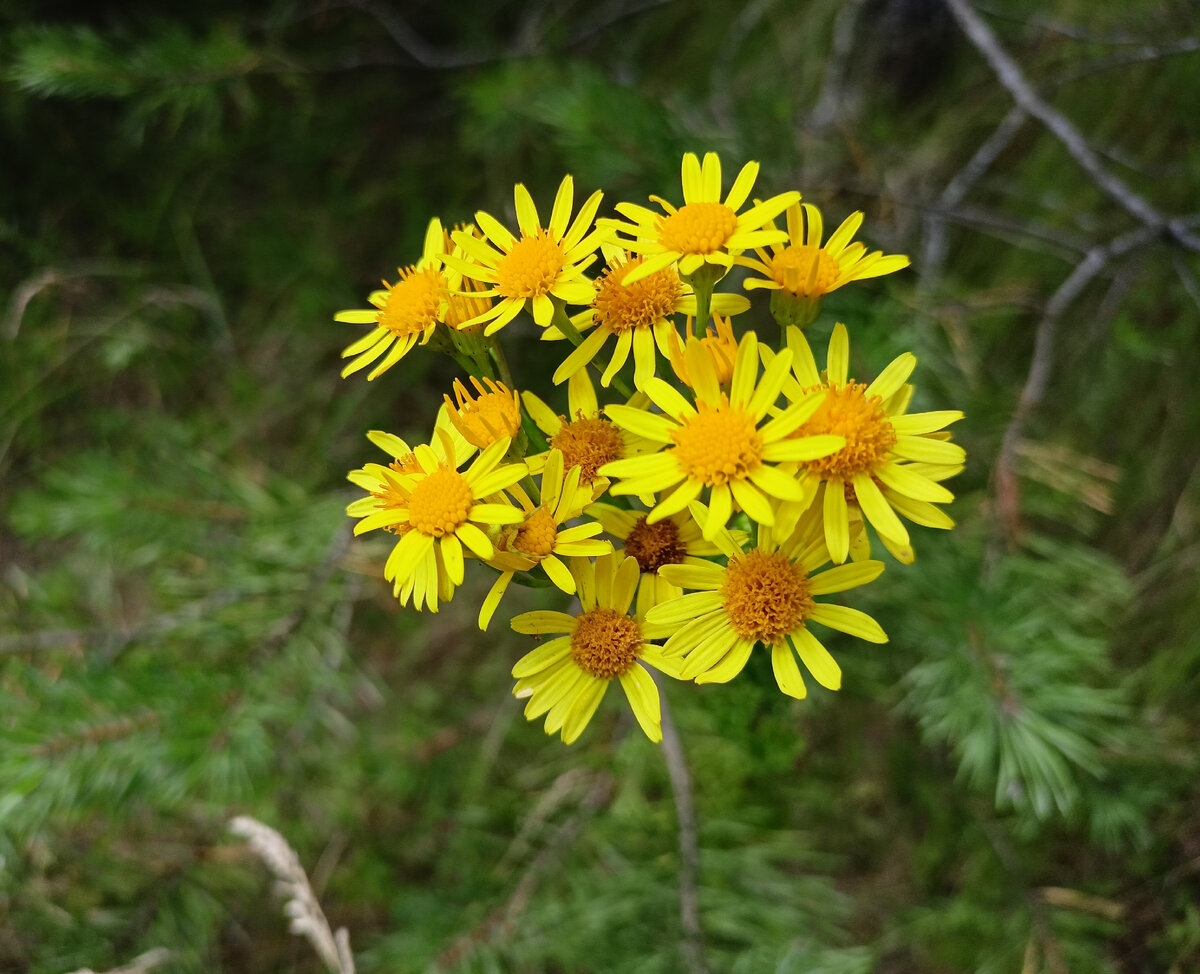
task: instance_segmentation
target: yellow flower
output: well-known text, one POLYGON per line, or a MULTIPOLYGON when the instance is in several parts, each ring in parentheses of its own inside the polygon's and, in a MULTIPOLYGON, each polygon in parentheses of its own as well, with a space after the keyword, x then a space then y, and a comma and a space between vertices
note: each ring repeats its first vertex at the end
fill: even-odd
POLYGON ((786 349, 773 359, 758 383, 759 344, 753 332, 747 333, 739 345, 728 395, 720 389, 711 358, 697 339, 690 339, 685 354, 694 389, 695 406, 662 379, 648 379, 644 391, 665 414, 655 414, 628 406, 612 405, 605 410, 614 423, 657 444, 659 452, 609 463, 600 469, 601 475, 624 478, 610 490, 614 494, 647 494, 671 491, 659 500, 648 516, 650 524, 683 509, 707 489, 711 500, 702 534, 710 542, 731 517, 735 504, 761 525, 776 523, 771 498, 801 501, 804 496, 795 478, 776 465, 824 457, 846 445, 839 435, 791 436, 817 408, 819 398, 794 404, 764 424, 783 386, 792 355, 786 349))
MULTIPOLYGON (((730 317, 723 318, 718 315, 715 319, 715 331, 711 324, 704 335, 698 338, 701 346, 709 355, 719 384, 723 386, 731 382, 739 342, 734 336, 730 317)), ((677 334, 672 333, 668 355, 672 369, 680 380, 689 387, 692 385, 688 374, 684 347, 680 342, 677 334)), ((692 332, 689 326, 688 333, 692 332)))
POLYGON ((526 655, 513 667, 515 697, 529 699, 524 714, 530 721, 546 714, 545 729, 548 734, 560 733, 564 743, 571 744, 586 727, 614 678, 619 680, 638 722, 651 741, 662 741, 659 691, 643 663, 673 675, 676 667, 655 644, 647 642, 640 619, 628 614, 638 584, 638 563, 615 552, 594 560, 572 559, 571 566, 579 594, 581 610, 577 616, 555 611, 533 611, 516 616, 511 624, 514 631, 538 636, 560 634, 526 655))
POLYGON ((554 314, 553 297, 570 304, 585 304, 592 300, 593 288, 582 272, 594 259, 595 251, 609 231, 599 230, 588 233, 603 194, 598 190, 588 198, 568 228, 573 202, 573 178, 568 175, 561 181, 548 226, 543 228, 536 208, 526 187, 517 183, 514 194, 520 237, 515 236, 497 220, 482 210, 474 215, 485 240, 481 240, 466 232, 454 232, 453 237, 468 259, 450 255, 443 259, 466 277, 492 286, 478 295, 500 298, 490 309, 463 323, 465 327, 486 322, 485 334, 491 335, 503 327, 528 305, 538 326, 548 327, 554 314))
POLYGON ((816 601, 815 597, 844 591, 873 581, 885 568, 881 561, 863 561, 813 573, 828 560, 828 552, 820 535, 802 524, 778 547, 769 541, 767 530, 759 529, 759 544, 747 552, 725 531, 716 539, 727 558, 727 565, 673 565, 662 570, 669 581, 695 592, 655 606, 646 616, 651 631, 671 631, 663 650, 669 658, 682 657, 679 677, 702 683, 726 683, 741 672, 757 644, 770 648, 773 671, 780 691, 801 700, 807 693, 793 650, 819 684, 834 691, 841 687, 841 668, 809 628, 812 622, 877 643, 887 642, 886 634, 871 616, 849 607, 816 601))
POLYGON ((646 256, 644 262, 624 278, 624 284, 630 285, 678 262, 679 273, 685 277, 693 274, 706 264, 713 265, 716 280, 732 266, 734 256, 746 249, 786 240, 786 234, 769 226, 772 219, 801 198, 796 191, 781 194, 759 203, 739 215, 738 211, 749 197, 759 171, 758 162, 749 162, 742 168, 725 199, 721 201, 721 163, 716 153, 708 152, 702 164, 694 153, 684 154, 681 173, 684 205, 678 208, 658 197, 650 197, 664 209, 663 214, 632 203, 618 203, 615 210, 633 222, 600 221, 633 238, 622 243, 627 249, 646 256))
POLYGON ((659 603, 682 595, 682 589, 667 580, 661 569, 674 564, 707 565, 704 556, 718 555, 721 551, 716 545, 703 539, 699 526, 689 513, 679 512, 653 523, 648 522, 645 511, 626 510, 598 502, 587 509, 587 513, 597 519, 607 533, 624 543, 624 553, 637 562, 641 573, 636 600, 637 614, 644 617, 648 609, 659 603))
POLYGON ((421 259, 415 264, 398 270, 400 277, 394 285, 383 280, 384 289, 372 293, 368 299, 375 310, 348 310, 337 313, 334 319, 341 322, 377 324, 372 331, 343 350, 342 358, 353 357, 340 373, 344 378, 368 366, 387 353, 367 376, 369 382, 386 371, 403 358, 417 343, 426 344, 446 309, 449 290, 459 287, 459 275, 443 268, 444 233, 440 221, 435 218, 428 225, 421 259))
POLYGON ((402 472, 380 467, 384 488, 348 505, 347 514, 361 519, 354 529, 356 535, 380 528, 395 530, 401 536, 385 563, 384 577, 402 589, 412 581, 414 601, 418 608, 427 600, 436 612, 439 583, 439 557, 447 578, 456 586, 463 581, 463 545, 481 560, 494 557, 495 547, 480 526, 520 523, 525 514, 508 503, 490 503, 482 500, 518 482, 528 471, 523 463, 500 465, 510 441, 503 437, 484 450, 464 473, 458 471, 459 462, 451 436, 439 429, 440 451, 425 443, 416 447, 411 461, 402 472))
POLYGON ((576 594, 575 579, 561 558, 600 556, 612 550, 610 542, 593 539, 604 529, 599 522, 592 521, 566 528, 561 526, 579 515, 591 500, 591 489, 579 487, 579 467, 573 467, 565 476, 563 456, 560 450, 551 450, 540 480, 541 504, 535 505, 518 485, 508 488, 522 505, 523 521, 503 530, 495 543, 495 555, 485 563, 501 572, 481 607, 478 620, 479 629, 485 630, 516 571, 528 571, 539 566, 559 589, 569 595, 576 594))
MULTIPOLYGON (((632 350, 635 365, 634 384, 639 389, 656 371, 655 345, 665 358, 669 356, 672 336, 679 342, 673 320, 674 314, 696 315, 697 305, 693 288, 681 281, 675 268, 667 266, 628 285, 624 279, 644 263, 645 257, 631 256, 621 248, 605 245, 607 269, 596 283, 596 293, 589 308, 571 320, 580 332, 596 326, 567 357, 554 373, 553 380, 557 385, 587 367, 600 352, 610 337, 615 338, 613 352, 600 380, 606 388, 615 374, 624 366, 632 350)), ((716 294, 711 298, 712 313, 731 315, 747 310, 751 303, 740 295, 716 294)))
MULTIPOLYGON (((562 450, 566 469, 579 468, 581 485, 592 489, 592 499, 598 499, 609 487, 608 479, 599 475, 598 470, 609 462, 655 449, 655 445, 622 429, 601 415, 595 389, 587 372, 581 371, 572 376, 568 383, 568 418, 557 414, 532 392, 521 393, 527 414, 548 438, 550 448, 562 450)), ((549 455, 548 451, 525 458, 530 470, 535 474, 543 468, 549 455)), ((650 401, 641 393, 636 393, 629 401, 629 405, 644 408, 650 401)))
POLYGON ((799 473, 805 498, 795 507, 781 507, 781 523, 812 502, 819 503, 823 513, 824 536, 834 562, 845 562, 850 548, 850 521, 859 511, 890 548, 906 549, 910 534, 897 515, 931 527, 950 528, 954 522, 933 505, 952 501, 954 496, 938 482, 958 471, 966 458, 962 448, 944 439, 949 434, 938 432, 964 415, 957 409, 908 414, 906 410, 912 391, 905 385, 916 364, 916 357, 906 352, 895 359, 868 385, 849 379, 849 342, 846 327, 838 322, 829 341, 825 378, 818 370, 807 340, 798 329, 788 335, 795 381, 784 385, 785 398, 808 402, 814 393, 820 395, 820 405, 794 435, 837 435, 844 438, 845 447, 828 455, 801 463, 799 473))
POLYGON ((488 378, 481 381, 473 376, 469 378, 476 390, 474 397, 458 378, 453 385, 457 407, 447 394, 444 398, 449 420, 465 439, 479 449, 483 449, 503 437, 511 439, 517 435, 521 424, 520 402, 516 392, 488 378))
POLYGON ((787 241, 782 245, 772 245, 769 253, 760 247, 755 248, 759 259, 739 257, 736 263, 764 274, 764 278, 749 277, 743 282, 746 289, 768 289, 773 291, 771 309, 774 316, 783 323, 806 326, 816 318, 823 296, 851 282, 889 274, 909 266, 909 258, 903 255, 883 255, 881 251, 867 252, 862 242, 850 242, 863 220, 862 212, 852 213, 822 246, 823 222, 817 206, 794 204, 787 209, 787 241))

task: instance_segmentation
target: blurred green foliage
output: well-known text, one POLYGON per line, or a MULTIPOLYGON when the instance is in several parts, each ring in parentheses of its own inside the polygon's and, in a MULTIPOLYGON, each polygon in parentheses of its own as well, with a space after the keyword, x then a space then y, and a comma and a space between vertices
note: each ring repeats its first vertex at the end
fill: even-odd
MULTIPOLYGON (((918 563, 893 567, 859 599, 892 634, 883 648, 833 640, 846 688, 796 703, 779 696, 761 659, 730 687, 669 687, 692 776, 700 828, 700 920, 709 967, 717 972, 1184 971, 1200 965, 1200 799, 1195 701, 1200 693, 1200 549, 1198 257, 1157 241, 1109 265, 1062 320, 1049 397, 1033 415, 1019 459, 1023 533, 1004 534, 991 467, 1027 372, 1043 303, 1087 251, 1133 226, 1037 123, 1027 122, 950 214, 937 197, 1009 110, 1010 98, 934 0, 765 3, 207 4, 167 17, 153 5, 60 3, 0 13, 0 281, 0 792, 0 970, 49 972, 116 967, 151 947, 169 947, 176 971, 318 971, 320 962, 287 930, 262 869, 224 830, 233 814, 257 814, 295 844, 333 923, 349 927, 360 971, 667 972, 683 970, 676 812, 661 755, 609 707, 571 750, 521 721, 507 674, 522 645, 501 627, 481 638, 472 622, 483 580, 435 618, 400 612, 378 575, 383 543, 349 539, 342 474, 371 455, 366 429, 421 436, 454 372, 449 362, 414 354, 371 386, 336 377, 347 328, 330 320, 417 253, 427 220, 503 211, 518 180, 543 200, 565 171, 612 201, 672 193, 681 151, 717 149, 732 163, 760 159, 764 193, 797 186, 833 220, 862 207, 869 243, 915 257, 912 273, 835 293, 814 332, 819 346, 835 317, 852 325, 856 368, 868 375, 900 350, 915 350, 922 407, 963 407, 970 464, 955 486, 957 532, 916 538, 918 563), (940 213, 949 255, 936 276, 919 258, 940 213), (831 39, 851 20, 846 61, 831 39), (823 98, 836 108, 827 124, 812 117, 823 98)), ((985 15, 1044 96, 1079 125, 1111 168, 1163 211, 1187 217, 1200 192, 1200 56, 1179 42, 1195 13, 1187 3, 1057 3, 988 8, 985 15)), ((528 341, 514 357, 526 376, 543 375, 553 353, 528 341)), ((550 605, 550 593, 520 591, 513 604, 550 605)))

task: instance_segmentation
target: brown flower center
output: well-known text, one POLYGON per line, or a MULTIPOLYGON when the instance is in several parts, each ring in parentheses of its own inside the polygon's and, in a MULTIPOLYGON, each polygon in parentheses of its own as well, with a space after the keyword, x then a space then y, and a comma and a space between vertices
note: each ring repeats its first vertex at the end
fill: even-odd
POLYGON ((764 552, 756 549, 731 559, 725 571, 721 591, 724 610, 734 629, 741 637, 770 645, 778 643, 789 633, 795 631, 811 613, 814 604, 810 595, 809 576, 802 566, 791 561, 781 552, 764 552))
POLYGON ((685 555, 685 544, 681 541, 678 526, 667 517, 651 525, 644 515, 636 522, 625 540, 625 553, 636 559, 642 573, 655 573, 664 565, 682 563, 685 555))
POLYGON ((571 638, 571 649, 573 660, 584 672, 602 679, 611 679, 629 672, 639 657, 644 641, 640 627, 636 621, 609 608, 596 608, 578 617, 577 626, 571 638))
POLYGON ((581 415, 576 420, 564 424, 549 442, 550 447, 561 450, 563 454, 565 472, 576 466, 580 468, 580 484, 590 484, 595 480, 600 466, 623 457, 624 445, 618 428, 607 420, 596 417, 587 419, 581 415))

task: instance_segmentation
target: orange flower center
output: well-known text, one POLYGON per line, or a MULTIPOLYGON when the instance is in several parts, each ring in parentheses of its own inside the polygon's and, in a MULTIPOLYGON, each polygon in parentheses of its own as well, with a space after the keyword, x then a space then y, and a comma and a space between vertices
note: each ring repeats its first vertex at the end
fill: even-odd
MULTIPOLYGON (((724 385, 731 381, 738 347, 737 341, 733 336, 729 319, 717 318, 719 328, 715 334, 710 326, 699 341, 712 362, 719 384, 724 385)), ((677 337, 671 349, 670 362, 673 370, 683 383, 692 386, 686 364, 686 360, 683 348, 677 337)))
POLYGON ((524 236, 513 244, 510 250, 497 265, 497 290, 502 296, 521 299, 535 297, 546 294, 555 286, 566 264, 566 256, 561 244, 544 230, 539 230, 535 236, 524 236))
POLYGON ((790 245, 767 262, 772 279, 784 289, 798 296, 818 297, 829 292, 840 274, 839 262, 823 249, 806 245, 790 245))
POLYGON ((659 220, 656 228, 660 242, 667 251, 674 251, 684 254, 709 254, 721 250, 736 228, 737 218, 735 212, 729 207, 717 202, 696 202, 686 204, 675 212, 659 220))
POLYGON ((640 265, 645 258, 638 256, 625 263, 609 267, 599 281, 597 294, 592 303, 596 325, 606 325, 614 332, 618 333, 639 327, 649 327, 673 314, 682 292, 682 286, 677 273, 673 267, 666 268, 628 285, 621 283, 630 271, 640 265))
POLYGON ((544 508, 540 507, 529 514, 517 532, 511 544, 512 549, 534 558, 540 559, 551 553, 557 536, 557 526, 551 513, 544 508))
POLYGON ((622 458, 624 450, 624 444, 619 431, 615 425, 607 420, 598 418, 585 418, 581 416, 573 422, 565 423, 549 442, 550 447, 561 450, 563 454, 565 472, 576 466, 580 468, 580 484, 590 484, 596 479, 598 469, 608 462, 622 458))
POLYGON ((608 680, 629 672, 639 658, 644 641, 640 627, 636 621, 609 608, 596 608, 578 617, 577 626, 571 638, 572 658, 581 670, 595 677, 608 680))
POLYGON ((456 379, 453 387, 457 403, 457 409, 448 396, 444 396, 450 420, 468 442, 482 450, 502 437, 514 437, 521 426, 520 412, 515 395, 505 385, 486 378, 483 383, 472 376, 477 395, 473 396, 461 381, 456 379))
POLYGON ((846 439, 846 447, 830 455, 807 463, 808 469, 824 479, 852 480, 855 474, 869 471, 886 459, 897 440, 897 435, 883 407, 880 396, 866 397, 866 385, 852 381, 843 385, 833 384, 826 389, 824 400, 810 419, 791 435, 797 437, 825 434, 841 435, 846 439))
POLYGON ((752 415, 730 404, 726 395, 722 393, 720 405, 714 407, 705 402, 697 403, 698 414, 682 421, 683 425, 669 434, 675 445, 674 454, 688 478, 710 485, 717 485, 745 478, 762 464, 763 441, 752 415))
POLYGON ((790 633, 801 627, 813 608, 808 574, 801 565, 793 562, 781 552, 764 552, 756 549, 731 559, 725 571, 721 589, 724 610, 734 630, 743 638, 771 645, 779 643, 790 633))
POLYGON ((653 574, 664 565, 682 563, 686 552, 685 544, 680 538, 678 526, 668 517, 650 525, 643 515, 635 524, 625 540, 625 553, 637 561, 641 572, 653 574))
POLYGON ((412 490, 409 502, 409 523, 412 528, 432 537, 442 537, 452 533, 467 520, 475 499, 469 485, 457 471, 442 466, 437 470, 420 480, 412 490))
POLYGON ((437 322, 440 305, 444 296, 445 286, 441 272, 430 268, 419 272, 411 266, 402 270, 400 279, 394 286, 384 282, 387 292, 385 302, 377 316, 378 322, 398 337, 405 337, 419 333, 434 326, 437 322))

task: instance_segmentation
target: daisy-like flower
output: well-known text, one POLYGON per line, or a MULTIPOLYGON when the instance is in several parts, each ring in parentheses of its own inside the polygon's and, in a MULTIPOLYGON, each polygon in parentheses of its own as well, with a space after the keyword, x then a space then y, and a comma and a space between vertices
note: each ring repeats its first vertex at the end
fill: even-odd
POLYGON ((401 536, 385 563, 384 577, 403 589, 412 580, 414 601, 418 607, 427 600, 436 612, 440 558, 446 575, 454 586, 463 584, 463 545, 482 560, 493 557, 496 549, 482 527, 521 523, 525 514, 513 505, 482 500, 516 483, 528 472, 524 463, 500 464, 510 444, 504 437, 482 451, 466 471, 461 473, 452 438, 443 430, 439 430, 440 451, 425 443, 416 447, 410 469, 400 472, 381 467, 386 489, 352 503, 346 512, 361 519, 355 527, 356 536, 378 528, 392 528, 401 536))
MULTIPOLYGON (((367 434, 369 441, 394 459, 387 465, 369 462, 348 474, 347 479, 367 492, 368 496, 351 504, 352 516, 363 516, 378 509, 389 501, 398 502, 402 499, 393 489, 396 475, 412 474, 420 470, 414 450, 405 440, 391 433, 375 430, 367 434)), ((416 593, 423 599, 414 606, 418 611, 423 608, 425 595, 429 594, 429 610, 437 612, 438 601, 447 602, 452 599, 456 586, 451 580, 439 554, 437 566, 437 584, 416 592, 412 578, 406 583, 393 583, 393 593, 405 607, 416 593)), ((438 412, 431 447, 440 460, 446 458, 445 442, 449 442, 460 463, 468 459, 476 449, 451 426, 444 405, 438 412)), ((383 529, 398 536, 402 532, 398 525, 383 529)))
POLYGON ((735 256, 744 250, 786 240, 786 234, 771 227, 771 220, 801 198, 797 191, 783 193, 756 204, 741 214, 737 212, 749 197, 759 172, 759 163, 750 161, 742 168, 723 202, 721 198, 721 164, 717 153, 708 152, 702 164, 694 153, 684 154, 681 170, 684 204, 678 208, 658 197, 650 197, 664 209, 662 213, 631 203, 617 203, 616 210, 632 222, 604 221, 632 239, 622 242, 626 249, 645 256, 645 260, 622 279, 626 286, 677 263, 679 273, 688 278, 707 264, 713 268, 710 285, 731 268, 735 256))
MULTIPOLYGON (((731 319, 717 316, 715 318, 715 330, 711 324, 704 335, 697 338, 701 346, 710 356, 719 385, 725 386, 732 380, 733 368, 738 348, 738 342, 733 333, 731 319)), ((673 333, 670 339, 670 349, 668 355, 671 366, 677 377, 686 385, 691 386, 686 363, 685 350, 677 335, 673 333)))
POLYGON ((573 467, 565 475, 562 451, 551 450, 541 477, 541 503, 536 506, 519 486, 508 488, 522 506, 524 520, 502 531, 495 543, 495 555, 485 563, 501 572, 481 607, 478 622, 480 630, 486 630, 495 611, 516 572, 531 570, 539 566, 556 586, 568 595, 576 594, 575 578, 562 559, 568 557, 596 557, 612 551, 610 542, 594 539, 604 528, 596 520, 564 528, 566 522, 578 516, 591 500, 591 489, 579 485, 579 467, 573 467))
POLYGON ((702 535, 711 542, 727 523, 736 505, 760 524, 774 525, 776 519, 770 498, 799 501, 805 497, 795 477, 777 466, 827 456, 846 445, 841 435, 791 436, 819 406, 819 397, 795 403, 764 423, 783 386, 792 355, 787 349, 775 356, 758 383, 759 344, 753 332, 747 332, 739 346, 728 393, 722 392, 711 358, 697 339, 690 339, 685 353, 688 372, 693 384, 695 406, 662 379, 649 379, 644 390, 663 415, 621 405, 607 406, 606 413, 616 424, 659 445, 658 452, 608 463, 600 469, 601 475, 624 478, 610 490, 615 494, 665 494, 647 516, 650 524, 685 508, 707 488, 710 500, 702 535))
POLYGON ((832 691, 841 687, 841 668, 809 627, 812 622, 877 643, 887 642, 887 636, 873 617, 847 606, 816 601, 816 597, 841 592, 873 581, 885 568, 881 561, 863 561, 816 572, 829 558, 821 533, 811 530, 811 524, 800 525, 780 547, 769 542, 769 532, 760 529, 758 546, 746 552, 726 531, 717 540, 728 560, 726 565, 673 565, 662 570, 669 581, 694 592, 655 606, 646 616, 651 626, 672 629, 663 651, 670 657, 683 656, 679 676, 700 683, 726 683, 741 672, 757 644, 770 648, 774 674, 781 692, 802 700, 808 692, 793 652, 798 655, 817 682, 832 691))
POLYGON ((636 600, 637 614, 643 618, 650 607, 681 595, 683 590, 667 580, 661 570, 668 565, 684 564, 702 566, 708 564, 704 557, 722 553, 716 545, 703 539, 699 526, 688 512, 678 512, 653 523, 648 522, 645 511, 626 510, 598 502, 587 509, 587 513, 603 525, 605 532, 623 542, 624 554, 636 561, 641 573, 636 600))
POLYGON ((482 210, 474 214, 485 241, 463 231, 454 232, 453 239, 467 257, 445 256, 444 261, 467 278, 490 285, 489 290, 477 292, 479 296, 500 298, 491 308, 463 323, 463 327, 486 323, 485 334, 490 335, 507 325, 524 307, 529 307, 537 324, 546 328, 554 315, 553 297, 569 304, 586 304, 592 300, 594 288, 583 272, 594 259, 596 249, 610 231, 600 229, 589 231, 603 194, 598 190, 586 200, 572 223, 570 217, 573 206, 573 178, 568 174, 560 183, 547 228, 542 226, 536 206, 524 184, 517 184, 514 193, 520 236, 515 236, 495 218, 482 210))
MULTIPOLYGON (((634 385, 638 388, 656 372, 656 347, 665 359, 670 355, 671 339, 678 343, 673 317, 677 313, 694 316, 698 310, 693 288, 681 281, 675 267, 667 266, 630 284, 624 281, 646 261, 642 256, 631 256, 620 248, 606 244, 603 248, 608 267, 596 283, 596 292, 589 308, 572 319, 573 324, 582 332, 592 328, 580 345, 572 351, 554 373, 553 380, 557 385, 585 368, 599 355, 610 338, 615 338, 612 354, 601 376, 601 384, 607 387, 615 374, 624 366, 632 350, 635 366, 634 385)), ((739 294, 713 294, 710 306, 712 313, 730 315, 746 311, 751 303, 739 294)))
POLYGON ((459 379, 454 380, 453 389, 457 404, 446 394, 444 398, 449 420, 468 442, 481 450, 503 437, 515 438, 521 426, 520 400, 516 392, 486 377, 482 382, 472 375, 470 380, 475 389, 474 396, 459 379))
MULTIPOLYGON (((823 512, 824 536, 833 561, 843 563, 849 554, 851 513, 859 513, 892 548, 903 549, 909 545, 909 533, 897 514, 931 527, 949 528, 954 523, 933 505, 953 501, 953 494, 937 482, 961 468, 966 456, 961 446, 948 442, 942 428, 962 418, 960 410, 905 413, 912 391, 905 385, 917 362, 910 352, 895 358, 872 383, 866 384, 849 379, 849 339, 844 325, 837 323, 829 342, 825 378, 818 370, 807 340, 798 329, 788 335, 795 383, 784 384, 784 397, 809 402, 814 393, 820 396, 819 406, 794 435, 837 435, 843 437, 846 446, 823 457, 807 461, 800 465, 800 484, 806 496, 801 508, 817 497, 823 512)), ((794 515, 795 509, 781 509, 781 517, 794 515)))
MULTIPOLYGON (((526 412, 548 439, 550 448, 563 451, 565 470, 580 469, 580 487, 591 487, 593 499, 597 499, 607 491, 610 481, 597 472, 609 462, 656 449, 655 444, 622 429, 601 415, 595 389, 587 372, 581 371, 572 376, 568 383, 568 417, 556 414, 545 402, 531 392, 522 392, 526 412)), ((544 466, 549 455, 547 451, 526 458, 530 471, 537 474, 544 466)), ((645 409, 650 400, 641 393, 635 393, 627 405, 645 409)))
POLYGON ((344 378, 382 359, 366 377, 371 381, 401 360, 417 343, 426 344, 446 310, 449 292, 459 286, 460 275, 443 265, 444 234, 440 221, 435 217, 428 225, 421 258, 416 264, 398 270, 399 278, 394 285, 383 280, 384 289, 375 291, 368 298, 374 309, 340 311, 335 316, 335 321, 364 324, 374 323, 376 328, 344 349, 341 357, 351 359, 340 373, 344 378))
POLYGON ((823 296, 851 282, 885 275, 909 267, 909 257, 902 255, 884 255, 880 250, 869 253, 862 242, 850 242, 863 221, 863 212, 852 213, 822 245, 823 223, 820 211, 814 205, 797 203, 786 208, 787 238, 786 243, 771 245, 770 252, 760 247, 755 248, 758 258, 738 257, 737 263, 766 276, 746 278, 743 286, 748 290, 761 288, 772 290, 771 312, 779 323, 806 326, 816 319, 823 296))
POLYGON ((571 565, 582 609, 577 616, 555 611, 533 611, 516 616, 511 623, 513 629, 524 634, 557 636, 523 657, 513 668, 515 697, 529 699, 524 714, 529 721, 546 714, 545 729, 548 734, 559 733, 567 745, 576 740, 589 722, 613 679, 619 680, 639 725, 652 741, 662 741, 659 692, 644 663, 673 676, 677 668, 648 637, 641 620, 629 614, 640 574, 635 560, 614 552, 594 560, 572 559, 571 565))

